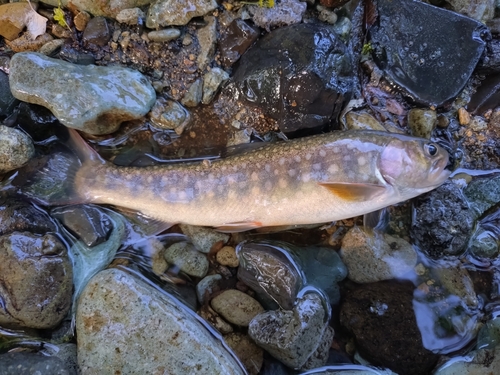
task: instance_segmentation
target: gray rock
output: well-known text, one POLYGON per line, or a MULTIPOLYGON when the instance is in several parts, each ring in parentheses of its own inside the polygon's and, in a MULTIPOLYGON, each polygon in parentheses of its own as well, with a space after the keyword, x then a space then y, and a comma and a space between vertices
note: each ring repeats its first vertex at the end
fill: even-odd
POLYGON ((247 370, 249 375, 257 375, 259 372, 262 366, 264 358, 263 357, 263 350, 254 343, 246 334, 240 333, 231 333, 223 337, 226 342, 236 354, 247 370))
POLYGON ((324 331, 327 327, 326 318, 327 313, 324 308, 322 299, 316 294, 311 293, 298 300, 296 305, 293 310, 284 310, 268 311, 258 315, 249 323, 249 335, 257 344, 286 365, 292 368, 300 368, 305 364, 307 360, 317 349, 323 336, 324 331))
POLYGON ((364 230, 358 227, 354 227, 344 236, 341 249, 339 254, 341 258, 348 270, 348 278, 358 283, 368 283, 402 277, 410 272, 417 263, 417 254, 411 245, 405 240, 382 233, 368 233, 364 230))
POLYGON ((180 224, 180 228, 185 235, 189 237, 192 242, 198 250, 204 253, 209 253, 212 246, 216 243, 220 241, 224 244, 228 241, 230 237, 228 234, 215 231, 214 229, 203 227, 180 224))
POLYGON ((226 320, 231 323, 240 326, 247 326, 254 317, 264 311, 264 309, 259 302, 247 294, 235 289, 228 289, 211 300, 211 307, 226 320))
POLYGON ((71 370, 61 359, 53 356, 46 356, 38 353, 22 352, 0 354, 0 373, 3 375, 66 375, 76 375, 76 372, 71 370))
POLYGON ((472 208, 476 218, 484 214, 488 210, 500 202, 500 175, 498 173, 492 177, 474 179, 467 187, 464 192, 464 195, 468 198, 471 203, 471 208, 472 208))
POLYGON ((54 39, 44 44, 38 51, 40 53, 48 56, 52 54, 53 53, 64 44, 64 39, 54 39))
POLYGON ((116 20, 121 23, 124 23, 129 25, 133 25, 142 24, 144 19, 145 19, 145 15, 143 11, 139 8, 131 8, 129 9, 124 9, 119 12, 116 17, 116 20))
POLYGON ((7 172, 21 167, 28 162, 31 157, 33 157, 35 152, 33 144, 29 136, 19 130, 2 125, 0 125, 0 173, 7 172))
POLYGON ((194 82, 193 82, 188 90, 185 94, 181 101, 182 104, 187 107, 195 107, 199 105, 201 101, 202 97, 203 90, 203 83, 201 79, 198 79, 194 82))
POLYGON ((180 270, 188 275, 201 278, 205 276, 208 270, 209 264, 207 257, 202 253, 196 250, 196 249, 192 244, 185 242, 178 242, 167 248, 164 252, 165 259, 169 264, 177 266, 180 270))
POLYGON ((280 2, 275 4, 275 6, 271 8, 252 6, 249 10, 253 15, 253 20, 256 25, 270 31, 271 28, 279 27, 293 24, 300 23, 307 7, 307 4, 298 0, 283 0, 280 2))
POLYGON ((314 353, 310 356, 306 362, 302 367, 302 370, 312 369, 324 366, 328 360, 329 354, 329 350, 332 344, 334 336, 334 330, 331 326, 327 326, 323 333, 318 347, 314 353))
POLYGON ((71 128, 75 128, 91 134, 108 134, 116 131, 122 122, 139 118, 145 115, 154 103, 156 96, 154 89, 143 75, 138 72, 126 68, 116 67, 83 66, 71 64, 61 60, 52 59, 38 53, 19 53, 14 55, 11 61, 9 79, 12 93, 16 98, 31 103, 41 105, 49 109, 62 123, 71 128))
POLYGON ((217 2, 214 0, 158 0, 150 5, 145 26, 152 29, 156 29, 162 26, 181 25, 185 25, 194 17, 198 17, 203 16, 217 8, 217 2))
POLYGON ((0 117, 5 117, 11 114, 14 108, 16 101, 10 90, 9 81, 8 75, 2 71, 0 71, 0 117))
POLYGON ((410 127, 412 135, 418 137, 429 139, 431 138, 432 133, 436 126, 437 120, 437 116, 436 111, 428 109, 412 108, 408 113, 408 126, 410 127))
POLYGON ((45 211, 40 210, 24 200, 16 199, 12 197, 4 197, 0 199, 0 235, 9 234, 15 231, 22 232, 27 231, 36 234, 40 234, 42 235, 48 232, 55 232, 57 228, 54 222, 45 211))
POLYGON ((178 102, 170 99, 158 98, 151 110, 149 114, 152 126, 159 129, 170 129, 175 130, 176 133, 180 135, 190 123, 191 117, 189 112, 178 102))
POLYGON ((101 374, 114 374, 118 371, 123 374, 151 374, 168 372, 174 374, 209 374, 213 373, 234 374, 243 374, 243 370, 223 344, 210 333, 197 317, 168 295, 123 271, 116 269, 109 269, 98 273, 89 283, 80 297, 76 318, 76 328, 78 339, 78 362, 82 375, 101 374))
POLYGON ((382 126, 378 120, 377 120, 371 115, 365 112, 354 112, 350 111, 345 115, 346 125, 347 129, 358 130, 369 130, 386 131, 386 129, 382 126))
POLYGON ((215 67, 205 74, 203 78, 203 89, 202 104, 209 104, 212 100, 219 88, 221 84, 229 78, 229 74, 220 68, 215 67))
MULTIPOLYGON (((86 11, 95 16, 101 16, 111 18, 116 18, 120 11, 126 9, 145 6, 153 2, 153 0, 122 0, 118 1, 112 0, 71 0, 71 4, 81 11, 86 11)), ((66 7, 70 0, 42 0, 41 2, 57 7, 60 3, 61 7, 66 7)))
POLYGON ((500 342, 500 318, 496 318, 489 321, 483 325, 478 333, 477 338, 476 349, 494 349, 500 342))
POLYGON ((171 28, 169 29, 160 30, 156 31, 152 31, 147 34, 148 35, 148 39, 153 42, 167 42, 178 38, 181 34, 180 29, 171 28))
POLYGON ((198 42, 200 46, 200 51, 197 58, 197 63, 199 71, 203 71, 207 66, 213 59, 214 57, 217 40, 217 19, 213 16, 206 16, 203 20, 207 23, 203 28, 198 29, 197 34, 198 42))
POLYGON ((206 302, 204 297, 207 295, 211 295, 219 286, 220 281, 222 280, 222 276, 219 274, 215 274, 213 275, 209 275, 203 278, 196 286, 196 292, 199 303, 202 305, 206 302))
POLYGON ((72 270, 70 261, 65 247, 57 238, 49 234, 42 236, 34 235, 28 232, 14 232, 0 237, 0 273, 2 281, 0 285, 0 324, 6 326, 42 329, 54 328, 62 321, 70 309, 72 292, 72 270))

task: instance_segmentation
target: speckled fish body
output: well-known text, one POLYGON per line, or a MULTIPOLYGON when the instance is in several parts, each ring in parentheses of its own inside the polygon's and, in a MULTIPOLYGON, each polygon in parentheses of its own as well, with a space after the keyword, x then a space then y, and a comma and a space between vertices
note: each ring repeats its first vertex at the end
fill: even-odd
POLYGON ((136 210, 165 222, 218 227, 226 229, 244 230, 264 226, 322 223, 361 215, 408 199, 435 188, 444 182, 450 173, 447 169, 448 153, 439 146, 423 139, 388 133, 368 131, 338 132, 265 145, 244 154, 210 162, 163 165, 148 167, 123 167, 86 160, 75 175, 74 187, 76 194, 85 202, 110 204, 136 210))

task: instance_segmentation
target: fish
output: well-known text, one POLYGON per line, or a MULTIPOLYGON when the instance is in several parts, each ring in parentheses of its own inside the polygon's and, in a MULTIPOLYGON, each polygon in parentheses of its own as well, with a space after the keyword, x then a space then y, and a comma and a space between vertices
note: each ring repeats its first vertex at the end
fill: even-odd
POLYGON ((70 129, 70 147, 77 155, 60 153, 51 156, 45 165, 37 171, 22 193, 44 205, 80 204, 87 203, 112 205, 139 212, 163 223, 174 224, 178 223, 212 227, 225 232, 245 231, 262 227, 278 227, 331 222, 369 213, 407 200, 436 188, 445 182, 451 173, 451 160, 447 151, 439 145, 428 140, 399 134, 368 130, 338 131, 285 141, 266 144, 243 153, 211 161, 165 164, 144 167, 118 166, 102 159, 96 151, 80 137, 77 131, 70 129))

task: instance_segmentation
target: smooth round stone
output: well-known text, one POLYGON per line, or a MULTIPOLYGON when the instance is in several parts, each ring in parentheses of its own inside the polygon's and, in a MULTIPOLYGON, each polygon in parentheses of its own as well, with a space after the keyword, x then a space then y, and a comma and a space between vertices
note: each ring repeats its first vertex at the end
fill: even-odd
POLYGON ((436 111, 428 109, 412 108, 408 113, 408 124, 411 130, 412 135, 418 137, 429 139, 431 138, 432 133, 436 126, 437 122, 437 116, 436 111))
POLYGON ((0 354, 0 373, 3 375, 21 375, 25 374, 48 375, 76 375, 76 372, 67 365, 60 359, 54 356, 48 356, 37 353, 25 352, 14 352, 8 353, 0 354))
POLYGON ((263 350, 259 347, 252 341, 248 335, 241 333, 231 333, 224 336, 224 339, 229 346, 235 353, 243 364, 247 370, 249 375, 257 375, 262 367, 263 361, 263 350))
POLYGON ((231 246, 224 246, 222 249, 217 252, 216 257, 217 262, 222 265, 230 267, 238 267, 239 265, 239 260, 236 254, 235 248, 231 246))
POLYGON ((21 167, 28 162, 31 157, 33 157, 35 150, 32 142, 29 136, 19 130, 2 125, 0 125, 0 173, 11 171, 21 167))
POLYGON ((167 42, 178 38, 181 34, 180 29, 171 28, 169 29, 160 30, 156 31, 152 31, 147 34, 150 41, 155 42, 167 42))
POLYGON ((251 320, 257 315, 264 312, 264 308, 260 304, 260 303, 250 296, 238 290, 233 289, 229 289, 220 294, 211 301, 211 305, 213 309, 229 322, 241 326, 248 326, 251 320))
POLYGON ((205 303, 205 296, 210 296, 219 286, 220 281, 222 280, 222 276, 219 274, 215 274, 213 275, 209 275, 204 277, 196 286, 196 292, 199 303, 202 305, 205 303))
POLYGON ((151 125, 156 128, 161 129, 175 129, 177 134, 182 134, 183 131, 190 122, 191 118, 190 114, 181 104, 176 101, 162 98, 158 98, 151 110, 148 116, 150 117, 151 125))
POLYGON ((170 264, 178 266, 181 271, 191 276, 201 278, 205 276, 208 270, 209 264, 207 257, 203 254, 195 249, 193 245, 186 242, 180 242, 172 245, 165 250, 164 255, 165 260, 170 264))

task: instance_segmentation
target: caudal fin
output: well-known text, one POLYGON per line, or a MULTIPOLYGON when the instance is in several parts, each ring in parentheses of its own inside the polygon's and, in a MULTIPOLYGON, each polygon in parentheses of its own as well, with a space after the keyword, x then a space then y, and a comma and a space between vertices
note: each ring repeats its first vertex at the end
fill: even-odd
POLYGON ((72 150, 56 151, 45 157, 40 160, 34 161, 39 165, 37 167, 29 166, 23 182, 19 190, 20 194, 41 204, 46 205, 62 205, 88 203, 88 199, 80 195, 75 188, 75 177, 84 164, 100 164, 105 163, 99 156, 80 136, 75 130, 69 129, 69 139, 68 144, 72 150))

